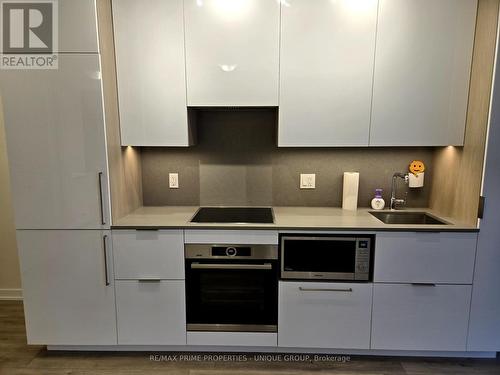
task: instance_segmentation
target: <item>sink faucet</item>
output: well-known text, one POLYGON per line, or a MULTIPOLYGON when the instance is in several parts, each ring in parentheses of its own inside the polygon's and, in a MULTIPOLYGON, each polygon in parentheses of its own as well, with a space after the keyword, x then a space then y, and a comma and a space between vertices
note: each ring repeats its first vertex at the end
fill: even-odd
POLYGON ((393 176, 392 179, 391 197, 390 204, 390 209, 393 210, 397 209, 398 206, 401 206, 406 204, 406 199, 407 193, 406 191, 405 198, 396 198, 396 187, 397 179, 400 178, 404 180, 406 184, 408 184, 409 178, 408 174, 396 172, 393 176))

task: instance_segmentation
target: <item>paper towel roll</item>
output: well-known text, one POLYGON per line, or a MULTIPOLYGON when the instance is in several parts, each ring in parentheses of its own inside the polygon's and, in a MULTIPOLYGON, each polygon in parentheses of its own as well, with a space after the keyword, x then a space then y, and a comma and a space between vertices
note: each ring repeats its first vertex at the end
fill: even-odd
POLYGON ((346 210, 357 210, 358 199, 359 177, 359 172, 344 172, 343 183, 343 201, 342 208, 346 210))

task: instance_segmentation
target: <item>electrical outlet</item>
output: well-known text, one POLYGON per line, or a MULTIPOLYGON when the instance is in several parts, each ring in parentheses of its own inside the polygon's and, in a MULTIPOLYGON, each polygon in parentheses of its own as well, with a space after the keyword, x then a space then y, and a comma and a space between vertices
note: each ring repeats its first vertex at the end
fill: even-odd
POLYGON ((300 189, 315 189, 315 174, 300 174, 300 189))
POLYGON ((178 173, 169 173, 169 188, 174 189, 180 188, 179 187, 179 182, 178 173))

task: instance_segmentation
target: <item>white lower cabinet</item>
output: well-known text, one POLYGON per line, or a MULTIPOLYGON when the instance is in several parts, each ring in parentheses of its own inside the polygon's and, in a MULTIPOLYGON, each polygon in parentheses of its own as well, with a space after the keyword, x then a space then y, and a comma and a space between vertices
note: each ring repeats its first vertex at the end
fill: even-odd
POLYGON ((353 349, 369 349, 373 284, 367 283, 279 282, 279 319, 278 346, 283 347, 353 349))
POLYGON ((28 344, 55 345, 117 345, 115 301, 110 232, 97 230, 17 230, 17 238, 21 267, 28 344))
POLYGON ((117 280, 116 286, 117 321, 118 333, 118 344, 125 345, 186 345, 185 283, 181 280, 117 280))
POLYGON ((374 284, 371 348, 389 350, 418 350, 441 351, 465 351, 468 325, 472 285, 423 285, 401 284, 374 284))

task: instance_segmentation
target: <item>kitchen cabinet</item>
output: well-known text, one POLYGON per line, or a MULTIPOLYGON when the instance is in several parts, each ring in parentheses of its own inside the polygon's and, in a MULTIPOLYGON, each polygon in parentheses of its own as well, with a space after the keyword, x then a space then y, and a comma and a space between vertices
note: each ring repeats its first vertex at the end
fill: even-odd
POLYGON ((278 346, 283 347, 350 349, 369 349, 370 345, 372 294, 373 285, 369 283, 279 282, 279 323, 278 346))
POLYGON ((58 7, 58 24, 59 52, 66 53, 98 53, 96 4, 96 0, 80 0, 64 1, 57 1, 58 7))
MULTIPOLYGON (((499 225, 500 221, 500 175, 499 171, 500 159, 500 105, 500 71, 497 67, 495 71, 492 101, 490 107, 490 117, 483 180, 483 185, 481 195, 485 197, 484 215, 480 221, 480 231, 478 236, 477 253, 474 276, 474 285, 472 297, 468 344, 468 351, 491 351, 496 352, 500 351, 500 293, 499 289, 500 283, 500 253, 499 249, 500 239, 499 225)), ((496 63, 499 64, 500 50, 497 50, 496 63)))
POLYGON ((465 351, 469 316, 472 285, 422 285, 400 284, 374 284, 372 327, 371 349, 402 350, 453 351, 465 351))
POLYGON ((184 35, 183 0, 148 0, 144 1, 128 0, 113 0, 113 13, 120 122, 122 146, 188 146, 193 143, 188 126, 188 117, 186 105, 186 88, 184 35))
POLYGON ((5 126, 16 229, 99 229, 109 227, 110 214, 109 209, 107 166, 99 55, 59 54, 59 70, 0 70, 0 92, 3 101, 5 126))
POLYGON ((185 0, 185 23, 187 88, 187 106, 278 106, 279 39, 280 7, 278 0, 185 0))
POLYGON ((29 344, 58 345, 113 345, 117 344, 115 300, 113 274, 112 245, 109 231, 91 230, 17 230, 17 241, 20 257, 27 336, 29 344))
POLYGON ((278 145, 284 147, 294 146, 303 147, 315 146, 319 147, 338 146, 367 146, 369 141, 372 86, 377 16, 377 1, 327 0, 289 0, 281 3, 282 18, 281 23, 279 123, 278 145))
POLYGON ((376 234, 376 253, 374 265, 374 282, 404 282, 408 283, 423 282, 455 284, 472 284, 477 240, 477 233, 453 233, 447 232, 427 233, 384 232, 376 234))
POLYGON ((185 299, 185 284, 183 280, 117 280, 116 288, 118 344, 129 345, 186 345, 186 322, 185 299))
POLYGON ((373 101, 370 137, 370 146, 430 146, 463 145, 468 98, 468 93, 477 6, 477 0, 380 0, 379 5, 373 90, 373 101))
POLYGON ((117 279, 184 279, 184 236, 182 230, 155 230, 151 231, 131 230, 113 230, 112 234, 114 247, 114 251, 115 271, 117 279))

